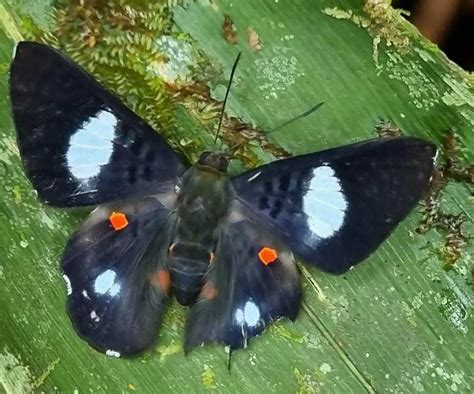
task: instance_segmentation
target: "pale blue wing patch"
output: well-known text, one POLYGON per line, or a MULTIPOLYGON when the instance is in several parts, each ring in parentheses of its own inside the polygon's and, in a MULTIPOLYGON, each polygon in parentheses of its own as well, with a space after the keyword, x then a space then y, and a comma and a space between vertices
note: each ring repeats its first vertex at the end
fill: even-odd
POLYGON ((101 166, 109 163, 113 150, 114 145, 113 142, 118 121, 114 114, 105 110, 101 110, 95 116, 88 119, 71 137, 69 144, 69 148, 66 154, 67 165, 72 175, 78 180, 87 180, 99 175, 101 166))
POLYGON ((116 280, 117 276, 116 272, 110 269, 106 270, 97 276, 94 282, 94 290, 97 294, 102 295, 108 295, 113 297, 117 295, 120 291, 121 286, 119 281, 116 280))
POLYGON ((261 319, 261 315, 259 307, 255 303, 252 299, 248 299, 244 305, 236 309, 234 316, 236 323, 242 326, 248 326, 253 327, 257 326, 261 319))
POLYGON ((314 168, 311 175, 307 181, 306 188, 303 198, 303 210, 307 217, 307 224, 310 232, 319 238, 325 239, 334 236, 343 225, 348 205, 344 192, 334 170, 329 165, 325 165, 314 168))

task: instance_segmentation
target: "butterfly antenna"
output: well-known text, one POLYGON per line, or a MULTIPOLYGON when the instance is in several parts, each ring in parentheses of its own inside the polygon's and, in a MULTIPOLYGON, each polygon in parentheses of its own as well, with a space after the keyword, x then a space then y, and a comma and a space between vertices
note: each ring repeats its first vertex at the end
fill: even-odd
POLYGON ((219 122, 214 141, 214 145, 216 144, 220 131, 223 119, 224 113, 230 89, 237 66, 241 56, 241 52, 239 52, 234 62, 231 72, 230 77, 224 99, 220 115, 219 122))
POLYGON ((314 112, 321 107, 324 103, 320 102, 309 109, 307 110, 303 113, 293 118, 274 128, 268 131, 265 131, 265 134, 271 133, 280 129, 296 121, 308 116, 314 112))

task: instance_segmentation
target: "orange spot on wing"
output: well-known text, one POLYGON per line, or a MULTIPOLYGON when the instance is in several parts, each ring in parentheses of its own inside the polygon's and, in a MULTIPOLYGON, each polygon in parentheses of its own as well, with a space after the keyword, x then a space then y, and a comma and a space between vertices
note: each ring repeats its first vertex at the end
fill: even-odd
POLYGON ((152 284, 158 287, 162 292, 167 293, 169 292, 171 284, 170 276, 168 271, 162 270, 157 272, 152 275, 151 280, 152 284))
POLYGON ((212 284, 210 282, 206 282, 201 292, 201 297, 202 297, 208 300, 212 300, 213 299, 217 296, 218 292, 217 288, 212 284))
POLYGON ((115 231, 118 231, 123 229, 127 227, 129 223, 127 218, 125 214, 120 212, 116 212, 114 211, 109 217, 109 221, 115 231))
POLYGON ((268 265, 276 261, 278 255, 276 250, 269 247, 264 247, 258 252, 258 256, 262 264, 267 265, 268 265))

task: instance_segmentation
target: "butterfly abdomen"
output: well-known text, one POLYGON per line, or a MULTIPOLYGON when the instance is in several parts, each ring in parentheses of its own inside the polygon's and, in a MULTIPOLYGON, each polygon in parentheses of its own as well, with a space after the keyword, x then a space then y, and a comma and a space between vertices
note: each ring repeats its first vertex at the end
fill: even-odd
POLYGON ((173 244, 170 249, 169 262, 169 271, 174 294, 178 302, 183 305, 190 305, 195 301, 202 287, 203 278, 208 269, 211 256, 204 246, 198 243, 183 242, 173 244))

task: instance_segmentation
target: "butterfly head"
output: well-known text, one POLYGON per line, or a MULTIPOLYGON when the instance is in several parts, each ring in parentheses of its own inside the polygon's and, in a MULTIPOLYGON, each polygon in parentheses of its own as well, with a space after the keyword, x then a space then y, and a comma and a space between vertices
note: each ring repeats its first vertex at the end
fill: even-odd
POLYGON ((201 155, 197 163, 197 165, 205 168, 209 168, 216 171, 226 174, 229 162, 229 158, 227 154, 222 152, 205 151, 201 155))

